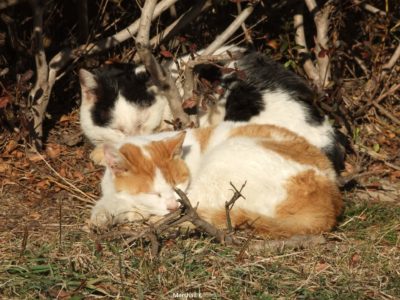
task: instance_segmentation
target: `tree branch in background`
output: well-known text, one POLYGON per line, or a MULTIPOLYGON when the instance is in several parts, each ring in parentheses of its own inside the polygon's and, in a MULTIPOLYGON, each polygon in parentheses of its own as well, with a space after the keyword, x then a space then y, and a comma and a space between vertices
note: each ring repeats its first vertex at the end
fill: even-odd
POLYGON ((154 82, 161 90, 167 98, 172 114, 175 120, 178 120, 179 126, 177 127, 188 127, 190 122, 189 116, 183 111, 182 104, 182 99, 173 79, 172 78, 170 72, 166 72, 153 56, 149 47, 149 34, 152 18, 157 0, 147 0, 142 9, 139 28, 136 40, 136 47, 141 60, 154 82))
POLYGON ((387 72, 392 69, 395 64, 399 58, 400 56, 400 44, 399 44, 396 49, 389 61, 387 63, 383 65, 383 71, 386 72, 387 72))
POLYGON ((208 55, 212 54, 226 42, 236 31, 243 23, 252 13, 254 11, 254 7, 253 5, 249 5, 246 9, 244 9, 228 27, 225 31, 221 34, 206 48, 202 54, 203 55, 208 55))
POLYGON ((150 46, 154 46, 159 44, 161 40, 163 41, 167 41, 174 37, 178 32, 184 28, 198 16, 205 11, 209 9, 212 5, 212 0, 202 0, 198 1, 196 5, 192 7, 171 24, 165 29, 150 40, 150 46))
MULTIPOLYGON (((395 50, 393 54, 387 63, 383 65, 383 74, 385 74, 389 72, 393 67, 397 61, 400 57, 400 43, 395 50)), ((378 14, 383 17, 387 17, 387 13, 369 4, 363 3, 362 1, 358 0, 353 0, 353 2, 357 5, 359 5, 367 11, 368 11, 374 14, 378 14)))
POLYGON ((362 2, 364 1, 357 0, 353 0, 353 2, 357 5, 359 5, 367 11, 368 11, 374 14, 378 14, 382 16, 386 16, 386 12, 383 11, 369 4, 362 2))
MULTIPOLYGON (((246 40, 250 45, 252 45, 254 44, 252 38, 248 29, 244 21, 241 26, 246 40)), ((239 1, 236 2, 238 13, 239 14, 241 14, 242 11, 241 2, 239 1)))
MULTIPOLYGON (((204 64, 215 64, 219 62, 223 62, 225 63, 234 60, 236 60, 243 56, 243 52, 239 51, 230 52, 226 51, 228 52, 222 54, 216 55, 203 55, 199 56, 192 60, 190 60, 185 64, 184 75, 185 80, 183 87, 183 101, 194 100, 196 103, 199 107, 199 102, 194 92, 195 90, 195 80, 194 69, 197 65, 204 64)), ((198 125, 198 113, 192 120, 197 128, 198 125)))
MULTIPOLYGON (((325 88, 331 85, 331 69, 330 65, 329 42, 329 37, 328 39, 329 32, 330 16, 333 10, 333 6, 332 1, 327 1, 321 9, 315 12, 314 16, 314 20, 317 34, 315 44, 315 51, 314 49, 316 55, 321 86, 325 88)), ((309 9, 311 13, 317 8, 309 9)), ((306 0, 307 3, 311 0, 306 0)))
POLYGON ((315 66, 310 57, 310 53, 306 44, 306 41, 304 27, 304 17, 302 13, 295 14, 294 19, 294 24, 296 33, 295 40, 296 44, 303 48, 298 51, 304 61, 303 64, 304 69, 308 77, 310 78, 320 91, 331 85, 331 75, 329 53, 329 40, 328 36, 329 32, 329 20, 333 7, 332 1, 327 1, 322 8, 319 8, 315 0, 304 0, 308 9, 313 16, 316 32, 314 51, 316 59, 316 64, 315 66))
POLYGON ((48 80, 48 75, 49 75, 47 62, 43 44, 43 13, 44 9, 39 0, 30 0, 30 2, 34 16, 33 21, 33 38, 36 69, 36 82, 29 94, 30 120, 30 128, 33 145, 38 148, 42 148, 42 141, 43 133, 42 124, 48 103, 51 90, 48 80))
POLYGON ((318 88, 319 86, 319 76, 318 72, 313 63, 310 57, 310 53, 307 46, 306 41, 304 27, 304 19, 303 14, 299 13, 294 15, 294 25, 296 34, 295 35, 295 44, 301 47, 298 51, 300 56, 303 61, 303 67, 307 75, 318 88))
POLYGON ((5 9, 12 6, 25 2, 27 1, 25 0, 4 0, 0 1, 0 10, 5 9))
MULTIPOLYGON (((198 106, 198 100, 194 94, 195 87, 195 83, 194 74, 193 70, 196 65, 201 64, 213 63, 223 61, 229 61, 235 59, 231 54, 227 53, 225 56, 224 54, 213 57, 211 55, 227 41, 239 28, 244 22, 251 14, 254 10, 254 5, 249 5, 246 9, 241 12, 230 25, 226 28, 224 32, 217 37, 202 53, 201 55, 194 60, 188 61, 185 67, 184 75, 185 80, 183 90, 183 97, 184 101, 191 99, 195 101, 198 106)), ((197 127, 198 124, 198 120, 197 116, 193 116, 196 118, 191 120, 193 121, 197 127)), ((238 59, 242 54, 236 56, 238 59)))
MULTIPOLYGON (((40 0, 31 0, 31 5, 34 12, 34 40, 39 42, 35 47, 35 59, 37 67, 37 81, 30 93, 30 100, 33 122, 31 136, 35 141, 34 145, 40 148, 42 144, 43 132, 42 125, 51 92, 56 80, 61 78, 56 75, 71 62, 71 60, 84 56, 92 55, 109 49, 123 42, 132 37, 137 31, 139 27, 139 20, 137 20, 126 28, 109 37, 96 42, 82 45, 74 49, 65 49, 56 54, 47 65, 45 52, 43 46, 42 27, 43 9, 39 4, 40 0)), ((178 0, 162 0, 155 8, 152 18, 153 20, 178 0)))

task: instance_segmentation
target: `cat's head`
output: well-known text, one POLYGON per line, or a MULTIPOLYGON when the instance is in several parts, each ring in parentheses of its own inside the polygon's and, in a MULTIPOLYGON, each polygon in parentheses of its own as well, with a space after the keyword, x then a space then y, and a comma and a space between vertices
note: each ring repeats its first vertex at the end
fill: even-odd
POLYGON ((100 68, 90 71, 83 69, 79 69, 79 76, 82 93, 82 103, 86 104, 95 102, 102 103, 103 106, 110 105, 116 101, 117 97, 122 96, 129 102, 135 103, 144 107, 149 106, 154 102, 154 93, 148 90, 151 83, 150 78, 144 67, 131 64, 113 64, 111 65, 106 65, 100 68))
POLYGON ((111 170, 112 176, 112 182, 116 193, 121 193, 131 201, 133 205, 142 208, 144 214, 149 213, 163 215, 179 207, 173 187, 178 187, 185 190, 189 183, 189 171, 187 166, 182 157, 182 146, 185 136, 185 132, 180 132, 173 136, 157 141, 152 141, 136 143, 127 143, 116 149, 109 145, 104 145, 104 156, 107 167, 111 170))
POLYGON ((79 70, 79 76, 81 88, 81 105, 80 112, 81 126, 84 132, 93 143, 97 144, 109 141, 114 141, 113 136, 115 135, 118 141, 120 136, 142 134, 146 134, 150 133, 162 123, 162 109, 152 109, 158 100, 157 88, 152 83, 147 73, 143 67, 126 64, 120 66, 110 65, 91 71, 83 69, 79 70))

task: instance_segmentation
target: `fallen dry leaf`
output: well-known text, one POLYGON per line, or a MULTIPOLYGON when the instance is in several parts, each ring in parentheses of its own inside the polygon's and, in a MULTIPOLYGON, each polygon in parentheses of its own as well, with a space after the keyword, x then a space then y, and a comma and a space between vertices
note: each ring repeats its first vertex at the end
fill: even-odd
POLYGON ((42 160, 43 155, 37 154, 32 154, 28 156, 29 161, 33 162, 37 162, 42 160))
POLYGON ((353 254, 349 262, 349 266, 353 268, 360 264, 361 260, 361 256, 357 253, 356 253, 354 254, 353 254))
POLYGON ((323 262, 318 262, 315 267, 316 272, 320 273, 321 272, 329 268, 331 266, 327 263, 323 262))
POLYGON ((0 109, 6 107, 7 105, 10 101, 10 96, 6 95, 7 96, 0 97, 0 109))
POLYGON ((9 153, 15 149, 18 145, 18 143, 14 140, 10 140, 5 147, 4 152, 5 153, 9 153))
POLYGON ((60 154, 61 150, 61 146, 57 144, 48 144, 46 148, 46 152, 48 156, 52 159, 57 158, 60 154))
POLYGON ((0 173, 4 173, 8 172, 11 168, 11 167, 8 163, 2 162, 0 162, 0 173))

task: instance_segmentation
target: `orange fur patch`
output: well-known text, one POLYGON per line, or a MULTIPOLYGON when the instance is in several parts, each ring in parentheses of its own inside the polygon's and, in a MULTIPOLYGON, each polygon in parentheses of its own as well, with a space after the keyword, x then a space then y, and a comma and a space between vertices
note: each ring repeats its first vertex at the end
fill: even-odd
POLYGON ((207 127, 203 128, 200 128, 195 130, 194 133, 195 137, 197 140, 200 146, 200 151, 203 152, 206 148, 209 142, 211 136, 213 132, 215 127, 207 127))
POLYGON ((182 151, 182 144, 184 140, 185 135, 184 131, 176 137, 171 139, 161 141, 153 142, 145 147, 149 153, 151 157, 151 159, 155 166, 159 168, 163 175, 165 179, 170 185, 175 186, 180 183, 184 182, 188 179, 189 175, 189 171, 186 164, 180 156, 182 151))
POLYGON ((299 163, 314 166, 322 170, 327 170, 332 168, 332 165, 328 158, 316 147, 308 143, 305 139, 286 129, 272 125, 265 125, 252 124, 235 128, 231 131, 231 137, 241 136, 248 137, 269 138, 275 133, 283 137, 283 141, 262 140, 258 143, 265 148, 274 151, 288 159, 295 161, 299 163))
POLYGON ((279 134, 283 136, 293 137, 297 137, 297 135, 286 129, 273 125, 248 124, 250 125, 248 125, 237 127, 232 129, 231 132, 230 136, 233 137, 242 136, 246 137, 250 137, 269 138, 274 132, 279 134))
MULTIPOLYGON (((331 230, 335 226, 337 216, 342 212, 343 204, 340 192, 335 183, 315 174, 314 170, 309 170, 291 178, 287 184, 288 197, 282 204, 277 207, 275 217, 268 217, 241 209, 233 209, 230 213, 232 224, 236 228, 251 228, 256 233, 265 237, 276 238, 286 238, 294 235, 317 234, 331 230)), ((226 213, 223 208, 215 212, 211 212, 199 211, 199 214, 219 228, 225 228, 227 223, 226 213)), ((266 201, 268 201, 268 195, 266 195, 266 201)))
POLYGON ((271 141, 261 141, 260 143, 264 148, 269 149, 279 154, 287 159, 303 164, 314 166, 319 169, 323 171, 330 169, 332 169, 332 164, 329 160, 321 150, 314 146, 310 144, 302 138, 297 138, 293 141, 285 141, 281 142, 271 141))
POLYGON ((155 174, 155 166, 151 160, 145 156, 139 147, 129 144, 124 144, 119 151, 123 160, 118 164, 120 164, 119 168, 124 169, 124 172, 120 172, 116 174, 114 182, 117 191, 125 191, 131 194, 135 194, 151 192, 152 187, 155 174))

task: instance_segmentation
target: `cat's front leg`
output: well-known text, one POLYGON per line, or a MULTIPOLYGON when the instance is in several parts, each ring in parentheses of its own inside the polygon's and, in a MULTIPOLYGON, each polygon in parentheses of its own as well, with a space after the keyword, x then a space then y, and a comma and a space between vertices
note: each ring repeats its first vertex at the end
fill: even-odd
POLYGON ((104 149, 103 144, 99 144, 101 145, 97 145, 94 149, 90 154, 90 159, 97 165, 101 165, 106 166, 106 163, 104 153, 104 149))
POLYGON ((115 212, 114 211, 112 205, 110 205, 109 201, 103 197, 98 201, 92 209, 90 218, 89 222, 89 226, 93 228, 105 228, 112 225, 114 223, 113 221, 115 212))

